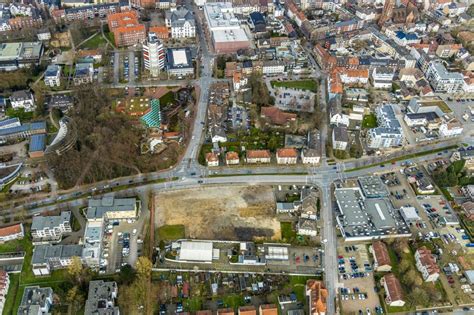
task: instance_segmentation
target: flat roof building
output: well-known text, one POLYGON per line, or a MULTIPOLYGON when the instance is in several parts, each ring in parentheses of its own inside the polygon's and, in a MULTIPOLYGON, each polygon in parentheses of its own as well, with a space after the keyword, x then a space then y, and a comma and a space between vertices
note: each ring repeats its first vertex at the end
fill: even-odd
POLYGON ((194 67, 193 63, 191 50, 188 48, 169 48, 166 53, 166 57, 167 63, 166 67, 169 75, 179 77, 189 76, 194 74, 194 67))
POLYGON ((137 218, 138 214, 139 206, 139 201, 135 198, 124 198, 104 197, 100 199, 90 199, 88 205, 86 217, 88 221, 101 221, 105 219, 112 220, 122 220, 133 219, 137 218))
POLYGON ((71 215, 71 211, 63 211, 60 215, 56 216, 37 216, 33 217, 31 228, 31 234, 33 239, 33 243, 53 243, 61 241, 61 239, 64 233, 67 233, 72 231, 70 224, 71 215))
POLYGON ((19 68, 30 67, 31 63, 37 65, 43 53, 43 44, 40 42, 17 42, 15 43, 0 43, 0 70, 9 71, 13 71, 19 69, 19 68))
POLYGON ((393 208, 389 200, 385 198, 365 198, 359 186, 351 188, 336 188, 335 193, 338 208, 340 213, 337 217, 337 221, 340 229, 343 235, 346 240, 369 240, 379 238, 385 238, 399 236, 407 237, 411 235, 410 231, 408 227, 397 212, 393 208))
POLYGON ((34 248, 31 262, 34 275, 39 276, 49 275, 52 270, 63 269, 70 265, 73 257, 81 257, 82 255, 83 245, 39 245, 34 248))
POLYGON ((214 48, 217 53, 230 53, 235 52, 240 49, 246 49, 250 47, 250 41, 246 33, 242 28, 238 19, 234 14, 232 3, 228 2, 217 2, 215 3, 206 3, 204 6, 204 14, 207 22, 207 26, 210 33, 214 48))
POLYGON ((120 315, 119 307, 115 305, 115 300, 117 297, 118 291, 118 287, 116 282, 112 281, 105 282, 102 280, 95 281, 90 281, 89 286, 88 297, 86 301, 84 315, 93 315, 97 314, 104 315, 120 315))
POLYGON ((178 261, 191 262, 196 262, 211 263, 213 258, 213 243, 205 241, 182 241, 181 244, 178 256, 178 261))
POLYGON ((24 289, 23 294, 20 305, 18 309, 18 315, 27 314, 49 314, 50 309, 53 303, 53 290, 49 287, 41 288, 38 286, 29 286, 24 289))
POLYGON ((377 198, 386 197, 390 194, 389 193, 385 185, 379 176, 363 176, 365 177, 360 177, 358 180, 359 185, 361 188, 366 198, 377 198))

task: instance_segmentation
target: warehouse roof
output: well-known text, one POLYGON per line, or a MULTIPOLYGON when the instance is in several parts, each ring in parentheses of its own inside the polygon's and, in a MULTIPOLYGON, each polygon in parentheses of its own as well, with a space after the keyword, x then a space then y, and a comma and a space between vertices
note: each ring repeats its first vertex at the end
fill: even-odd
POLYGON ((179 256, 179 260, 186 261, 212 262, 213 254, 213 243, 205 241, 182 241, 181 244, 179 256))

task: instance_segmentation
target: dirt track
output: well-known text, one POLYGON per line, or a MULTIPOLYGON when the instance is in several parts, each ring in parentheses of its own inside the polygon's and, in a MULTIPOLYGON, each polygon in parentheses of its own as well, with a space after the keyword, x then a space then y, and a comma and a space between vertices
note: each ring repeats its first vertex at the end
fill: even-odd
POLYGON ((160 193, 156 195, 156 212, 155 223, 157 227, 165 225, 184 224, 186 232, 186 237, 202 239, 241 240, 250 240, 260 237, 280 239, 281 235, 279 222, 275 217, 275 201, 272 187, 266 186, 231 186, 227 187, 209 187, 160 193))

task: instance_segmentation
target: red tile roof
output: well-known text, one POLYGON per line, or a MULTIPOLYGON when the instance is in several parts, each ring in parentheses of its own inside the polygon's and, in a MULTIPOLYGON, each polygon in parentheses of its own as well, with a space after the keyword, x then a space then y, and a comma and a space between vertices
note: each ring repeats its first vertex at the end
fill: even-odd
POLYGON ((427 270, 430 275, 432 274, 439 273, 440 269, 435 260, 430 250, 424 246, 420 248, 416 251, 420 254, 419 260, 423 266, 427 268, 427 270))
POLYGON ((18 224, 9 226, 1 228, 0 229, 0 237, 3 237, 20 233, 22 232, 22 224, 20 223, 18 224))
POLYGON ((390 273, 384 276, 384 282, 386 283, 387 289, 388 290, 387 294, 390 298, 391 301, 402 301, 403 299, 403 291, 399 281, 395 276, 394 274, 390 273))
POLYGON ((274 304, 267 304, 265 305, 260 305, 260 315, 278 315, 278 310, 276 305, 274 304))
POLYGON ((238 160, 239 158, 239 156, 237 152, 230 151, 226 153, 226 159, 227 161, 232 160, 238 160))
POLYGON ((257 312, 254 306, 244 306, 239 308, 239 314, 242 315, 256 315, 257 313, 257 312))
POLYGON ((326 303, 328 295, 328 292, 321 281, 315 280, 308 280, 306 283, 307 290, 310 290, 310 297, 311 301, 310 310, 310 314, 326 314, 327 307, 326 303))
POLYGON ((277 150, 277 157, 284 158, 296 158, 297 156, 297 152, 295 148, 282 148, 277 150))
POLYGON ((269 151, 267 150, 248 150, 246 154, 247 158, 253 159, 254 158, 270 158, 271 156, 269 151))
POLYGON ((373 247, 374 255, 379 266, 390 265, 391 265, 391 262, 389 254, 386 245, 381 241, 377 241, 373 243, 373 247))
POLYGON ((291 113, 287 113, 281 110, 276 107, 262 107, 261 110, 261 115, 265 118, 271 119, 270 120, 272 124, 280 125, 284 125, 290 121, 296 120, 297 116, 296 114, 291 113))

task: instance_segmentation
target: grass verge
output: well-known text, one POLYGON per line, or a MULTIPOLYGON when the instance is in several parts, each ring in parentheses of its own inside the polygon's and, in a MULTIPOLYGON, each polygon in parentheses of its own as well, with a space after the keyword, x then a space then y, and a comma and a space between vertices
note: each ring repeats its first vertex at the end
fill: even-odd
POLYGON ((163 240, 175 240, 185 238, 185 229, 184 225, 165 225, 163 226, 158 228, 158 236, 160 241, 163 240))
POLYGON ((271 83, 272 87, 284 87, 288 88, 304 90, 308 90, 315 93, 317 92, 318 85, 316 84, 318 83, 313 80, 299 80, 295 81, 272 81, 271 83))

